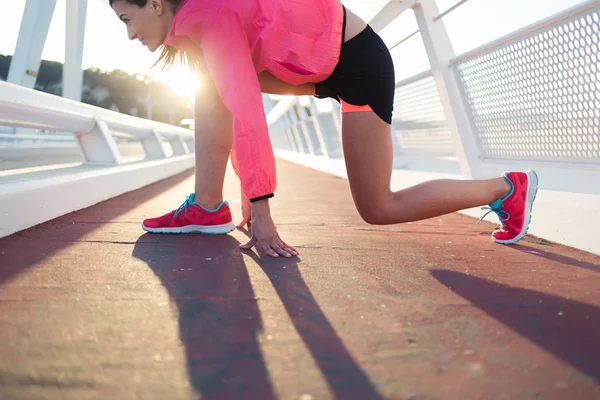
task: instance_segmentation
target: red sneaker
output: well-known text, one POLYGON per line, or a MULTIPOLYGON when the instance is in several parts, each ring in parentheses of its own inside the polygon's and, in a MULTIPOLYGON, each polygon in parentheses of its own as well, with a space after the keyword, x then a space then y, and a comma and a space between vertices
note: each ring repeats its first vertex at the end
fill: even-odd
POLYGON ((194 201, 194 193, 192 193, 179 208, 160 217, 147 219, 143 221, 142 227, 145 231, 153 233, 191 233, 214 234, 225 234, 234 230, 235 226, 232 221, 231 211, 227 202, 222 202, 215 210, 207 210, 199 204, 194 201))
POLYGON ((538 181, 537 174, 532 170, 525 172, 514 172, 504 173, 503 176, 511 185, 511 191, 506 197, 497 200, 488 207, 481 208, 491 210, 483 217, 491 212, 495 212, 500 219, 502 226, 492 234, 492 238, 496 243, 505 244, 514 244, 523 238, 527 232, 531 221, 531 210, 537 193, 538 181))

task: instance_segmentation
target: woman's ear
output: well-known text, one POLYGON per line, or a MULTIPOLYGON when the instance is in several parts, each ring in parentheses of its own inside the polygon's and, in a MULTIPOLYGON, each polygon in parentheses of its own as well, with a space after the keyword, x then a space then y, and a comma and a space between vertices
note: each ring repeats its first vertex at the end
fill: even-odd
POLYGON ((151 4, 150 5, 152 10, 158 15, 162 15, 164 7, 163 0, 150 0, 151 2, 151 4))

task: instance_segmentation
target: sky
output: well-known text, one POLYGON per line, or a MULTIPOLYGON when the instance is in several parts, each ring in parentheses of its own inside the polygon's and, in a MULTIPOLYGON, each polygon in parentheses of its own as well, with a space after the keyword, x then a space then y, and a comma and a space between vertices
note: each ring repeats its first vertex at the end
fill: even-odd
MULTIPOLYGON (((88 5, 83 62, 84 69, 94 67, 107 71, 121 69, 129 73, 142 73, 163 81, 183 96, 191 94, 191 74, 184 70, 175 69, 161 73, 156 68, 151 70, 151 66, 158 57, 158 53, 151 53, 137 41, 130 41, 127 36, 125 25, 117 18, 106 0, 88 0, 88 5)), ((582 3, 587 0, 470 0, 443 19, 456 54, 458 55, 571 7, 582 3)), ((430 68, 426 54, 419 34, 392 50, 398 81, 430 68)), ((5 0, 0 15, 0 54, 10 55, 14 53, 21 21, 26 0, 5 0)), ((42 59, 64 62, 65 32, 65 14, 66 0, 58 0, 42 55, 42 59)), ((417 24, 413 13, 410 9, 380 33, 387 46, 392 46, 417 29, 417 24)), ((342 0, 345 6, 356 13, 368 22, 387 2, 387 0, 342 0)), ((436 0, 439 10, 443 11, 456 4, 459 0, 436 0)))

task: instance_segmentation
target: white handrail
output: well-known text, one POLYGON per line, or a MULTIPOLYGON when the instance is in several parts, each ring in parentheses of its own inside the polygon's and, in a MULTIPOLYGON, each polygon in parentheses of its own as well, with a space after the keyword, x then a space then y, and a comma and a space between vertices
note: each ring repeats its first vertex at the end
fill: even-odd
POLYGON ((436 21, 451 13, 469 1, 470 0, 462 0, 460 1, 449 8, 443 12, 442 12, 436 17, 432 20, 436 21))
POLYGON ((154 129, 166 138, 179 137, 192 140, 194 134, 190 130, 127 115, 67 99, 5 82, 0 82, 0 124, 12 126, 62 130, 77 133, 85 133, 91 131, 95 124, 95 120, 102 120, 113 130, 140 138, 148 137, 154 129))
POLYGON ((407 78, 401 81, 397 82, 395 86, 396 88, 397 89, 401 87, 406 86, 417 81, 427 78, 432 76, 432 72, 431 70, 427 70, 407 78))
POLYGON ((26 127, 44 129, 53 129, 84 133, 92 130, 95 124, 94 117, 91 113, 83 113, 68 106, 71 101, 5 82, 0 82, 0 124, 19 127, 26 127))
POLYGON ((389 0, 387 4, 369 21, 369 25, 371 26, 374 31, 379 33, 382 30, 398 17, 405 11, 409 9, 414 7, 418 0, 389 0))
POLYGON ((174 155, 184 155, 193 151, 194 131, 123 114, 63 98, 5 82, 0 82, 0 125, 67 131, 74 133, 76 141, 81 151, 82 161, 87 164, 118 164, 123 162, 113 136, 117 136, 141 140, 148 158, 166 158, 166 153, 161 143, 165 139, 171 143, 174 155))
POLYGON ((450 64, 458 64, 465 61, 473 59, 508 45, 522 40, 527 37, 535 35, 549 27, 560 24, 569 19, 598 7, 600 7, 600 0, 590 0, 553 15, 543 20, 525 27, 513 33, 504 36, 491 42, 476 48, 452 59, 450 64))
POLYGON ((73 143, 73 138, 69 135, 49 135, 27 134, 22 134, 16 135, 14 134, 0 133, 0 139, 20 141, 34 141, 57 142, 62 142, 73 143))
POLYGON ((295 105, 299 97, 291 96, 289 97, 285 97, 281 99, 269 113, 267 116, 267 124, 270 125, 274 123, 282 117, 291 107, 295 105))
MULTIPOLYGON (((27 175, 22 179, 10 179, 10 176, 0 177, 0 210, 13 210, 25 206, 29 211, 23 219, 21 213, 1 213, 0 218, 0 237, 4 236, 121 194, 131 191, 194 167, 194 131, 130 116, 0 81, 0 125, 35 128, 73 132, 74 143, 79 147, 83 165, 73 165, 68 168, 57 169, 52 166, 45 167, 43 171, 20 171, 16 175, 27 175), (123 159, 114 137, 123 137, 140 141, 146 156, 143 160, 123 159), (31 201, 44 197, 44 206, 31 201), (172 152, 172 157, 164 144, 165 140, 169 142, 172 152)), ((13 137, 15 141, 47 140, 56 143, 60 140, 50 135, 2 134, 9 143, 13 137)), ((70 136, 61 136, 62 141, 67 142, 70 136)))

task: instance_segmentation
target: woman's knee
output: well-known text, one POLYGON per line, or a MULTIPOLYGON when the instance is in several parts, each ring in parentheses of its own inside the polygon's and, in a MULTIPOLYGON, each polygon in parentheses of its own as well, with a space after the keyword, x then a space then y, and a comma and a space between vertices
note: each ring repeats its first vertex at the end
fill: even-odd
POLYGON ((366 223, 374 225, 386 225, 391 223, 391 192, 389 196, 381 196, 369 198, 355 199, 355 204, 358 212, 361 217, 366 223))

